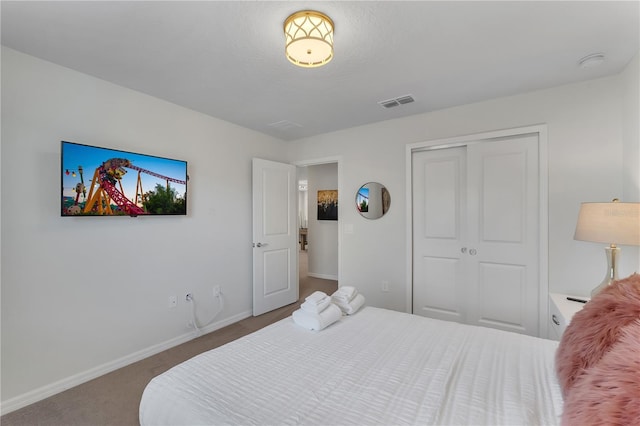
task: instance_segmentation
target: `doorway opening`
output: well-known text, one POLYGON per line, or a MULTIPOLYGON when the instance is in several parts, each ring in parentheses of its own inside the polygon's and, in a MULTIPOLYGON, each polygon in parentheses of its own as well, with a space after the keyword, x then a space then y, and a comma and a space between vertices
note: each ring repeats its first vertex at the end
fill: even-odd
POLYGON ((297 164, 298 188, 298 262, 300 299, 302 300, 314 291, 322 291, 330 295, 337 290, 339 277, 339 218, 328 219, 318 212, 319 199, 329 191, 339 195, 339 162, 335 159, 330 160, 314 161, 297 164))

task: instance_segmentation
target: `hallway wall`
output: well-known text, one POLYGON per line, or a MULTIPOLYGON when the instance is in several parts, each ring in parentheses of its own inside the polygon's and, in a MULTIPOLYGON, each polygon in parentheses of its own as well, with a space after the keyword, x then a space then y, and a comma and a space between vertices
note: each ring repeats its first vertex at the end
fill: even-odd
MULTIPOLYGON (((309 166, 307 167, 308 189, 308 237, 309 275, 313 277, 338 280, 338 221, 328 220, 318 220, 317 209, 317 190, 329 190, 338 189, 338 172, 337 163, 331 163, 309 166)), ((338 206, 338 217, 340 217, 340 206, 338 206)))

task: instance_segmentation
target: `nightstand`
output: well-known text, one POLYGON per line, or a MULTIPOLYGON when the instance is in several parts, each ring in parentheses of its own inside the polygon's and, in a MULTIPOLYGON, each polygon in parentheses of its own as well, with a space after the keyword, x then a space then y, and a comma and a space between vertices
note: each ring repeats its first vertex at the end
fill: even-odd
POLYGON ((590 298, 586 297, 573 296, 565 294, 555 293, 550 293, 549 310, 549 339, 556 340, 560 340, 562 335, 574 314, 579 311, 584 307, 584 303, 567 300, 567 297, 573 297, 584 300, 590 300, 590 298))

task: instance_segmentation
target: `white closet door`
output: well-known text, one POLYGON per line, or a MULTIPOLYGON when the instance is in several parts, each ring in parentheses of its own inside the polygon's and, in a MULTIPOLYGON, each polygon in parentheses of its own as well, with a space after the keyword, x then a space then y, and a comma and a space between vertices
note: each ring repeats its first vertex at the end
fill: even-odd
POLYGON ((413 207, 413 312, 420 315, 497 328, 532 335, 538 335, 539 286, 538 273, 538 135, 526 135, 506 139, 481 141, 462 147, 416 152, 412 155, 413 207))
POLYGON ((469 305, 468 323, 488 326, 531 335, 538 335, 538 302, 539 298, 538 259, 538 236, 539 216, 538 201, 538 135, 527 135, 467 146, 468 172, 468 184, 469 274, 472 290, 469 294, 474 302, 469 305))
POLYGON ((413 312, 420 315, 447 320, 466 322, 466 304, 464 292, 465 275, 464 266, 461 262, 461 248, 466 240, 466 172, 465 147, 442 150, 417 152, 413 154, 412 163, 414 233, 413 238, 413 312))

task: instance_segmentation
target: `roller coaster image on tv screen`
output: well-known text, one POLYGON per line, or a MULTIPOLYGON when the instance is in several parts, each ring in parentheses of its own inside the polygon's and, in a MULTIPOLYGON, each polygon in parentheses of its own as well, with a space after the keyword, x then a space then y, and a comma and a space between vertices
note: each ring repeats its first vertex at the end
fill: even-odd
POLYGON ((62 187, 61 212, 62 216, 131 216, 154 215, 186 215, 187 173, 187 162, 183 161, 62 141, 61 158, 61 177, 62 187))

